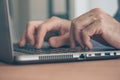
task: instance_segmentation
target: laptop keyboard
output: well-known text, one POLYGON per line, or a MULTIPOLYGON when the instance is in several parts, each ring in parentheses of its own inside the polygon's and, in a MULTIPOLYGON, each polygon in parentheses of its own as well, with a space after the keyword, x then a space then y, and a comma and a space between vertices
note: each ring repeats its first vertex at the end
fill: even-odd
MULTIPOLYGON (((85 51, 89 51, 87 48, 83 49, 79 48, 81 47, 77 47, 74 49, 72 49, 67 46, 66 46, 59 48, 50 48, 52 47, 46 48, 37 49, 34 47, 29 45, 23 46, 25 47, 20 47, 16 44, 14 44, 14 51, 19 52, 30 54, 44 54, 57 53, 69 53, 78 52, 85 51)), ((115 50, 115 48, 111 47, 94 47, 92 51, 109 51, 107 50, 111 51, 109 50, 115 50)))
POLYGON ((80 49, 82 48, 78 47, 74 49, 72 49, 67 46, 66 46, 59 48, 53 48, 49 47, 51 48, 45 48, 37 49, 34 47, 29 45, 23 46, 25 47, 20 47, 16 44, 14 44, 14 51, 19 52, 31 54, 44 54, 57 53, 68 53, 77 52, 84 51, 80 49))

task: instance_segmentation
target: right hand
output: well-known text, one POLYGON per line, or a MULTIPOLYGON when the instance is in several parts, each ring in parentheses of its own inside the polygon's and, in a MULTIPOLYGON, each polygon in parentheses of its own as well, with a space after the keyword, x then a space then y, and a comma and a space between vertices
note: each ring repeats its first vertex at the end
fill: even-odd
POLYGON ((74 44, 78 43, 82 48, 87 47, 90 49, 94 48, 93 47, 93 44, 91 42, 91 38, 95 39, 94 35, 95 37, 96 35, 98 39, 97 40, 102 42, 105 41, 106 42, 113 47, 120 49, 120 23, 117 21, 112 17, 100 9, 98 8, 94 8, 96 9, 91 10, 88 12, 72 20, 71 25, 71 30, 70 34, 71 33, 70 37, 71 47, 74 48, 77 46, 74 44), (103 41, 101 41, 102 39, 103 41))
POLYGON ((43 43, 45 39, 46 34, 49 32, 53 31, 57 31, 59 34, 58 36, 54 36, 49 39, 49 42, 50 46, 58 48, 56 47, 60 47, 68 44, 69 40, 68 42, 69 38, 69 33, 70 29, 71 21, 63 19, 57 17, 53 17, 49 19, 44 21, 34 21, 28 22, 27 27, 26 25, 26 30, 23 35, 21 39, 18 44, 19 44, 20 47, 22 47, 26 45, 27 43, 31 44, 31 45, 36 47, 37 48, 41 48, 43 45, 43 43))

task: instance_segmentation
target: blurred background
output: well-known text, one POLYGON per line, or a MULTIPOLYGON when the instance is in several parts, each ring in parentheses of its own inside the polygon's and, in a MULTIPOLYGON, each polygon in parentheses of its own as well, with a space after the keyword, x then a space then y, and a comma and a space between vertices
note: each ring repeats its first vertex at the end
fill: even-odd
POLYGON ((24 29, 25 31, 26 24, 28 21, 39 20, 44 20, 50 18, 52 16, 56 16, 67 19, 72 19, 79 16, 84 13, 94 8, 101 8, 106 12, 112 16, 116 16, 115 15, 118 9, 118 1, 116 0, 10 0, 10 4, 12 20, 13 22, 12 27, 14 36, 14 40, 15 42, 18 41, 23 33, 24 29))

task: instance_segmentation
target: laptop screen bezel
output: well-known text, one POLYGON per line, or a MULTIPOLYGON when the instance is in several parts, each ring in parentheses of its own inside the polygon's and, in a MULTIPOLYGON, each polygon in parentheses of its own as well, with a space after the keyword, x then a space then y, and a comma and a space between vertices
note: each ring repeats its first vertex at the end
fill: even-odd
POLYGON ((1 31, 0 38, 1 36, 0 43, 0 60, 11 63, 12 62, 14 61, 13 56, 13 48, 11 36, 11 32, 10 28, 11 30, 10 26, 11 28, 10 15, 9 4, 9 0, 1 0, 1 8, 2 6, 1 10, 2 14, 1 12, 2 19, 1 17, 1 22, 0 27, 1 31))

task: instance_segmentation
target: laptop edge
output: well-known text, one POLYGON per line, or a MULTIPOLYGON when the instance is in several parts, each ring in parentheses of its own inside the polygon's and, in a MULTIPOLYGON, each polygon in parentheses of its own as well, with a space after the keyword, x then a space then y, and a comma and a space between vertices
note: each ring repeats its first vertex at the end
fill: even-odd
POLYGON ((90 51, 86 52, 73 53, 69 53, 49 54, 30 55, 26 54, 26 55, 23 53, 24 54, 17 52, 16 51, 14 55, 13 52, 14 54, 13 50, 13 46, 12 44, 11 33, 9 32, 13 31, 9 28, 11 28, 10 19, 9 6, 8 1, 10 0, 0 0, 0 12, 1 10, 0 14, 1 18, 0 19, 0 25, 3 25, 0 28, 0 32, 3 34, 0 34, 0 45, 1 43, 0 47, 1 51, 0 49, 0 59, 3 61, 10 63, 16 62, 19 63, 27 63, 42 62, 42 63, 47 62, 57 62, 64 61, 62 62, 67 61, 78 61, 91 60, 106 59, 119 58, 120 56, 120 51, 100 51, 92 52, 94 51, 88 52, 90 51), (18 55, 15 54, 17 53, 18 55), (2 38, 3 37, 5 38, 2 38))

